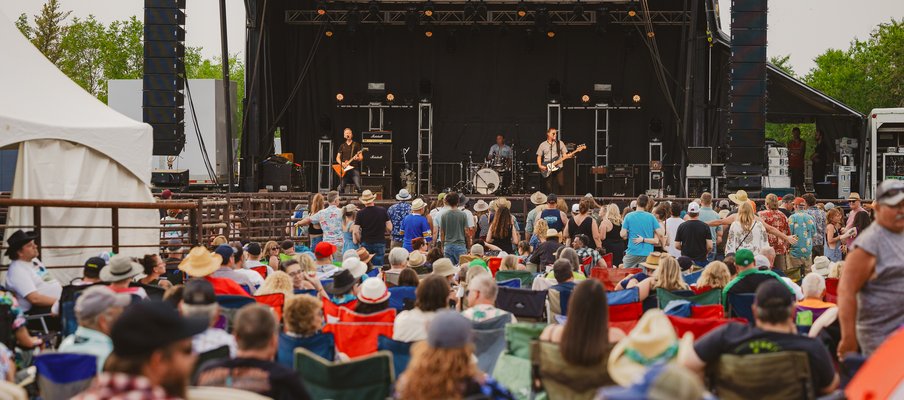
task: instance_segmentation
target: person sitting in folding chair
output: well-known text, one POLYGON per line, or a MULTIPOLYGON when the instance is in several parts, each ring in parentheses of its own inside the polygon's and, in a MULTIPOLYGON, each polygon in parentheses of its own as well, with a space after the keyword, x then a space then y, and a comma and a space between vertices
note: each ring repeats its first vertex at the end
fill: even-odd
POLYGON ((91 286, 82 292, 76 301, 75 311, 79 326, 74 333, 64 339, 58 350, 61 353, 73 353, 90 354, 96 356, 98 373, 102 372, 106 359, 113 350, 113 343, 109 336, 114 323, 125 307, 129 305, 132 299, 130 295, 117 293, 105 286, 91 286))
POLYGON ((205 331, 193 337, 192 344, 194 353, 201 354, 225 346, 229 348, 230 357, 236 357, 237 347, 234 337, 222 329, 215 327, 220 317, 220 312, 213 286, 210 282, 200 279, 192 279, 185 283, 179 308, 183 316, 187 318, 203 318, 209 321, 209 326, 205 331))
MULTIPOLYGON (((21 309, 26 314, 45 314, 50 312, 51 307, 57 303, 62 293, 62 287, 60 283, 51 277, 49 273, 38 258, 39 254, 38 247, 35 242, 39 237, 37 233, 18 230, 7 239, 6 255, 11 260, 3 284, 5 288, 14 293, 21 309)), ((39 328, 36 324, 33 328, 39 328)))
MULTIPOLYGON (((470 307, 462 312, 462 315, 474 322, 479 322, 498 317, 510 313, 495 307, 496 297, 498 293, 498 285, 490 274, 484 273, 470 280, 467 291, 467 303, 470 307)), ((510 323, 517 323, 516 317, 512 314, 510 323)))

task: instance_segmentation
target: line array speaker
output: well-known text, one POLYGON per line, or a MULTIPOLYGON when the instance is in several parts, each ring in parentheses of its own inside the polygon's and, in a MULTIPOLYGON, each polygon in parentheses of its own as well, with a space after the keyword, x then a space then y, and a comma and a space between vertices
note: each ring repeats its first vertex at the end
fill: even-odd
POLYGON ((185 25, 185 0, 145 0, 143 99, 143 121, 152 125, 154 142, 153 155, 179 155, 183 150, 185 141, 184 128, 184 97, 182 93, 184 87, 185 25))

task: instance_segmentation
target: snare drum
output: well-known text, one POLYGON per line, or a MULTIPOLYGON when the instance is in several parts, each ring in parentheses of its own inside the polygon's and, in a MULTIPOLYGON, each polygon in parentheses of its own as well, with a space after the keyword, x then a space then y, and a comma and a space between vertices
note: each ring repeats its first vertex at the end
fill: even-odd
POLYGON ((472 182, 475 191, 480 194, 492 194, 499 188, 501 181, 499 173, 490 168, 484 168, 479 170, 473 175, 472 182))

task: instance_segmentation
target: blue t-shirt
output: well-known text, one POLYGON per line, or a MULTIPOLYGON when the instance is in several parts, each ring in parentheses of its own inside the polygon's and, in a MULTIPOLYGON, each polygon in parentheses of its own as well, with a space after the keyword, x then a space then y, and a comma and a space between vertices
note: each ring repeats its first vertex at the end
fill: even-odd
POLYGON ((403 247, 410 252, 413 251, 411 243, 413 239, 423 237, 428 243, 432 241, 432 234, 427 219, 423 215, 415 214, 405 216, 401 223, 400 231, 403 236, 403 247))
POLYGON ((627 214, 623 222, 622 228, 628 231, 627 240, 627 247, 626 254, 637 256, 647 256, 653 251, 654 245, 647 243, 635 244, 633 240, 639 235, 645 238, 655 238, 655 230, 660 227, 659 223, 653 214, 645 211, 634 211, 627 214))

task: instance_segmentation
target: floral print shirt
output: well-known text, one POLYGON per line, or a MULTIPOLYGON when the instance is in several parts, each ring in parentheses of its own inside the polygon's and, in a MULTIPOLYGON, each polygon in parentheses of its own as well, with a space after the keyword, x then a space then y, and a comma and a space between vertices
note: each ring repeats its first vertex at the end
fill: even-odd
POLYGON ((344 241, 342 228, 343 216, 343 210, 331 204, 330 206, 317 212, 310 217, 313 224, 319 224, 323 232, 323 241, 329 242, 341 249, 344 241))
POLYGON ((810 258, 812 255, 813 239, 817 232, 816 225, 812 217, 804 211, 796 211, 789 219, 789 226, 792 234, 797 236, 798 242, 790 247, 790 253, 793 258, 810 258))
MULTIPOLYGON (((767 224, 777 229, 786 235, 790 235, 790 230, 787 217, 780 210, 765 210, 758 213, 759 217, 767 224)), ((788 251, 788 243, 776 236, 768 233, 768 241, 770 246, 774 249, 776 254, 786 254, 788 251)))
POLYGON ((812 217, 816 228, 816 233, 813 239, 813 246, 824 246, 826 238, 825 232, 826 228, 826 213, 813 206, 804 211, 812 217))
POLYGON ((405 235, 401 229, 403 219, 411 213, 411 202, 399 202, 389 207, 387 211, 390 221, 392 224, 391 236, 393 241, 402 242, 405 235))
POLYGON ((761 249, 769 246, 765 227, 761 221, 755 220, 749 231, 744 228, 740 221, 736 220, 730 225, 728 241, 726 242, 725 253, 735 253, 738 249, 743 248, 750 250, 757 255, 761 249))

